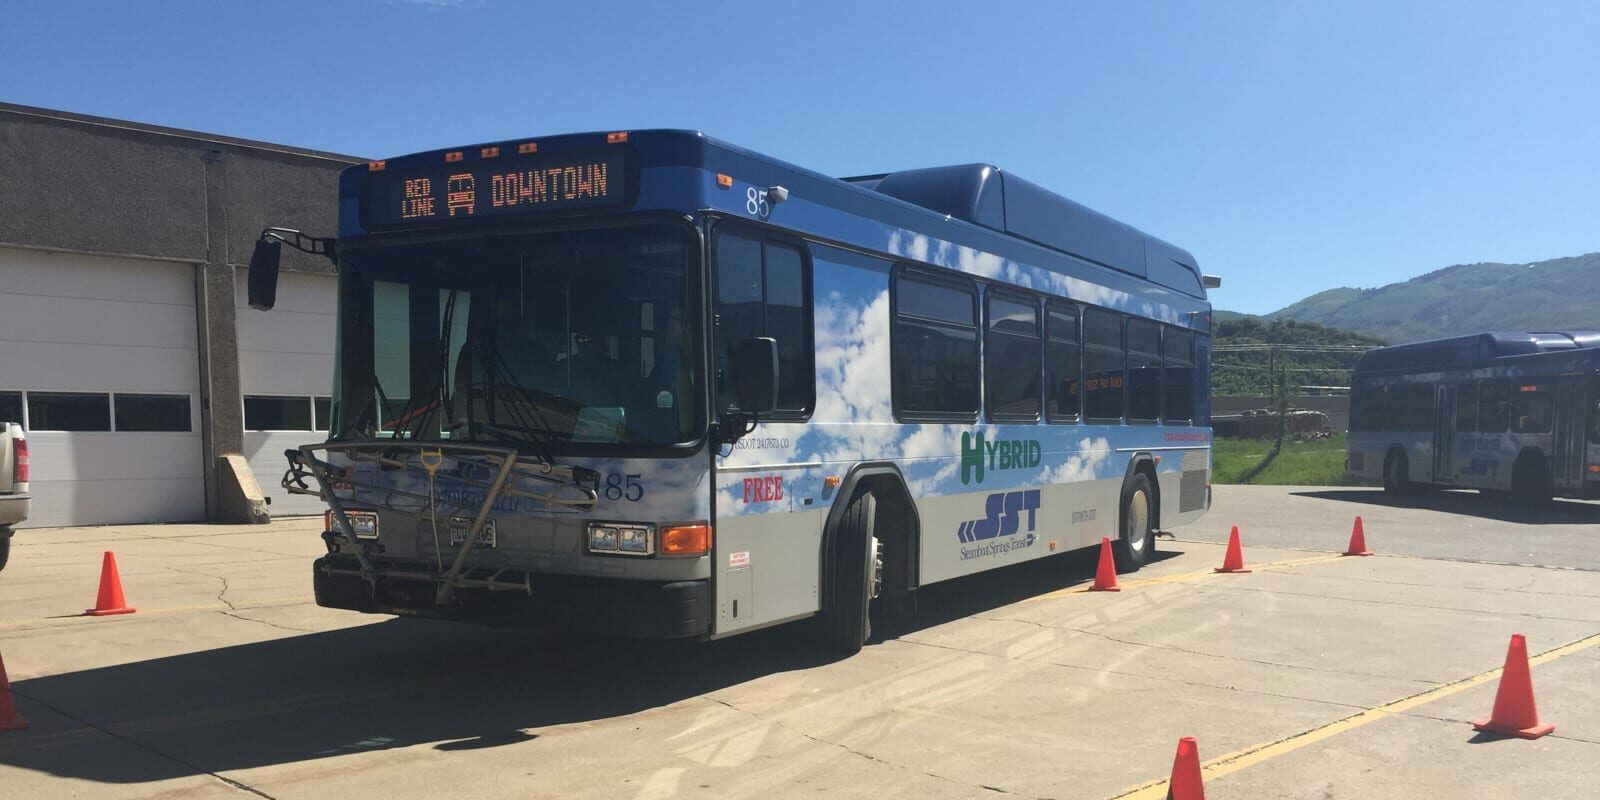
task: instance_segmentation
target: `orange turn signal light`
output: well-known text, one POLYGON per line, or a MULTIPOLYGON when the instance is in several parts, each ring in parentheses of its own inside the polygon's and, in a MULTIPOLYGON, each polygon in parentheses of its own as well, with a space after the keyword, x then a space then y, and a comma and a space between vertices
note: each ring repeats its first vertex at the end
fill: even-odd
POLYGON ((386 161, 380 160, 376 161, 370 161, 368 165, 369 172, 385 171, 386 167, 386 161))
POLYGON ((452 151, 445 154, 445 163, 455 163, 463 160, 463 151, 452 151))
POLYGON ((607 142, 611 144, 624 143, 628 141, 628 132, 613 132, 607 134, 607 142))
POLYGON ((1591 474, 1600 474, 1600 464, 1588 464, 1587 467, 1587 471, 1591 474))
POLYGON ((708 553, 712 545, 712 527, 707 524, 671 526, 662 528, 660 532, 660 554, 668 556, 699 556, 708 553))
POLYGON ((716 179, 717 185, 722 188, 731 188, 733 185, 733 180, 730 175, 722 174, 717 174, 716 179))
POLYGON ((841 484, 842 480, 840 476, 824 476, 824 489, 837 489, 841 484))

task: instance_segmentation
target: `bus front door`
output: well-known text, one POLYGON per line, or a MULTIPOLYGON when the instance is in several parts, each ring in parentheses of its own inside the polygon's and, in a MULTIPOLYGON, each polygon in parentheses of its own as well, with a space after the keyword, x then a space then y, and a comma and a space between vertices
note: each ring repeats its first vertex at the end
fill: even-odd
POLYGON ((1554 487, 1558 490, 1580 490, 1583 484, 1586 441, 1586 411, 1584 378, 1580 376, 1563 376, 1558 380, 1555 402, 1555 420, 1551 475, 1554 487))
POLYGON ((1453 436, 1455 425, 1456 386, 1442 383, 1436 386, 1435 418, 1434 422, 1432 475, 1431 480, 1436 483, 1453 482, 1456 477, 1456 470, 1454 466, 1454 447, 1453 436))

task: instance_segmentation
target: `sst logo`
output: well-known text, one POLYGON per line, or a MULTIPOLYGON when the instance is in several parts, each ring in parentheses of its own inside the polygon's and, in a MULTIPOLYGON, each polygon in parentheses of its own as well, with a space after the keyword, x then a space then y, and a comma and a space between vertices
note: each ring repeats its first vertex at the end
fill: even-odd
POLYGON ((987 514, 984 518, 962 522, 958 528, 958 539, 962 542, 974 542, 1013 535, 1024 530, 1030 534, 1027 538, 1030 545, 1033 538, 1032 532, 1036 530, 1036 513, 1040 506, 1040 489, 989 494, 985 502, 987 514))

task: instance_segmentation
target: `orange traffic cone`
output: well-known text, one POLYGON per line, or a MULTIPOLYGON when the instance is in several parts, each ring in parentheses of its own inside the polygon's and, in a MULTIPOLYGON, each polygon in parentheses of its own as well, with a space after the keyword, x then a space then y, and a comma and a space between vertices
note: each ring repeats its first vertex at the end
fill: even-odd
POLYGON ((1089 591, 1121 591, 1117 581, 1114 558, 1110 539, 1103 536, 1095 580, 1089 591))
POLYGON ((1539 723, 1529 668, 1525 636, 1513 633, 1500 680, 1492 713, 1490 719, 1473 722, 1476 730, 1530 739, 1538 738, 1553 731, 1555 725, 1539 723))
POLYGON ((1341 554, 1347 556, 1370 556, 1375 555, 1366 547, 1362 518, 1356 515, 1347 551, 1341 554))
POLYGON ((102 574, 95 608, 86 610, 85 615, 98 616, 135 613, 136 608, 127 607, 114 555, 111 551, 105 551, 103 559, 102 574))
POLYGON ((31 723, 17 712, 2 658, 0 660, 0 732, 26 729, 30 727, 31 723))
POLYGON ((1238 526, 1232 526, 1223 565, 1213 571, 1219 573, 1247 573, 1252 571, 1244 567, 1238 526))
POLYGON ((1179 742, 1168 787, 1167 800, 1204 800, 1205 795, 1196 739, 1192 737, 1182 737, 1179 742))

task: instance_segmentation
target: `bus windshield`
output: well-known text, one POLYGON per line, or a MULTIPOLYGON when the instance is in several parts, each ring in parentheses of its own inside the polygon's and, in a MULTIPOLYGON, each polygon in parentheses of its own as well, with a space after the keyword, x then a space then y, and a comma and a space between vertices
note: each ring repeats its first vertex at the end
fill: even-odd
POLYGON ((543 449, 567 445, 668 445, 696 440, 701 433, 704 389, 689 276, 692 249, 687 228, 653 225, 512 236, 491 236, 351 249, 341 259, 341 298, 333 421, 333 439, 393 438, 466 440, 484 443, 525 443, 543 449))

